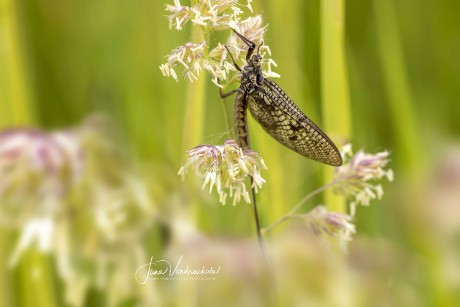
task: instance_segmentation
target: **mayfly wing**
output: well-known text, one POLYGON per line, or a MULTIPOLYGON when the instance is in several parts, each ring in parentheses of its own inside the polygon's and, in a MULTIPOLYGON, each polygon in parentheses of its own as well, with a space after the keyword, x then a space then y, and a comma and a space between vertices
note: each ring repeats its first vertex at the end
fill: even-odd
POLYGON ((260 88, 247 95, 246 102, 249 109, 253 117, 264 129, 268 133, 279 142, 294 151, 310 159, 330 165, 334 166, 338 166, 342 165, 342 158, 338 149, 326 134, 302 112, 298 106, 294 103, 274 81, 265 78, 260 88))
POLYGON ((237 142, 240 147, 244 149, 249 147, 248 129, 247 124, 247 97, 244 93, 236 92, 235 100, 234 105, 234 123, 235 131, 237 138, 237 142))

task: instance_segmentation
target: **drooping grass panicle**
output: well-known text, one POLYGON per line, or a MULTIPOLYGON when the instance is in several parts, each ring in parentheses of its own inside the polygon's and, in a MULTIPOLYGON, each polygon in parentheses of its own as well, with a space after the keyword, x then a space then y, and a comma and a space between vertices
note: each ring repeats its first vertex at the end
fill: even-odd
POLYGON ((314 234, 324 238, 328 241, 337 242, 342 250, 346 251, 347 243, 352 240, 352 235, 356 232, 355 225, 351 222, 352 216, 342 213, 328 211, 326 207, 321 205, 316 207, 308 213, 301 216, 303 217, 314 234))
POLYGON ((243 199, 250 204, 250 197, 245 185, 245 182, 248 177, 253 177, 253 188, 257 191, 265 182, 259 171, 267 168, 263 160, 258 153, 249 149, 241 149, 234 140, 228 140, 222 145, 201 145, 187 151, 188 158, 185 164, 180 169, 178 173, 184 180, 187 175, 189 167, 192 167, 198 176, 203 179, 202 189, 205 189, 208 185, 210 194, 215 186, 219 196, 219 201, 224 205, 228 196, 233 197, 233 205, 239 202, 243 199))
POLYGON ((392 182, 394 175, 392 169, 385 168, 389 162, 389 152, 385 151, 374 154, 365 153, 362 149, 354 155, 350 144, 343 147, 342 154, 345 160, 345 164, 335 169, 335 175, 333 180, 335 193, 351 198, 350 209, 353 216, 357 205, 369 205, 369 201, 376 198, 380 200, 383 195, 383 187, 378 181, 384 178, 392 182))

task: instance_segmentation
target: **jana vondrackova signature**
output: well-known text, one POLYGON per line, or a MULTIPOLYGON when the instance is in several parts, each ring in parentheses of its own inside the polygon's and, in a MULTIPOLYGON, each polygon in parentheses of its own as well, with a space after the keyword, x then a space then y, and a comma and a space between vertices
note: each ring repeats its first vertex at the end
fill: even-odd
POLYGON ((181 265, 182 260, 183 256, 181 255, 174 267, 169 261, 165 260, 154 260, 152 255, 149 262, 143 265, 138 268, 135 274, 135 279, 141 284, 145 284, 150 278, 159 279, 174 279, 182 277, 194 277, 194 279, 205 279, 202 277, 207 277, 212 276, 218 274, 220 270, 220 266, 216 267, 208 267, 204 266, 191 268, 189 265, 181 265))

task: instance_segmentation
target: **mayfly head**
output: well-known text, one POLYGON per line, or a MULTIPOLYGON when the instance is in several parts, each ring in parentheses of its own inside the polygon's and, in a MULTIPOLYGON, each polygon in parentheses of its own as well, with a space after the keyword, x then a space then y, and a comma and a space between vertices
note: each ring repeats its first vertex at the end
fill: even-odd
POLYGON ((252 56, 248 64, 249 64, 254 67, 260 67, 262 64, 262 56, 258 53, 252 56))
POLYGON ((247 63, 254 67, 260 67, 262 64, 262 57, 260 53, 260 48, 263 44, 263 40, 260 45, 257 47, 256 52, 256 53, 252 55, 249 61, 251 63, 247 63))

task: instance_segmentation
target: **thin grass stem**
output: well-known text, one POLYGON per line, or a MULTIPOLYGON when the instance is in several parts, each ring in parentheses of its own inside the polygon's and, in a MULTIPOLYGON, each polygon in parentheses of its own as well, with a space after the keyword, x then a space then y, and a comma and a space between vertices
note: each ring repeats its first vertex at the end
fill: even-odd
POLYGON ((279 219, 260 231, 263 235, 270 231, 277 226, 283 222, 290 218, 309 200, 315 196, 331 187, 337 183, 337 182, 333 181, 313 191, 307 195, 301 200, 287 213, 279 219))

